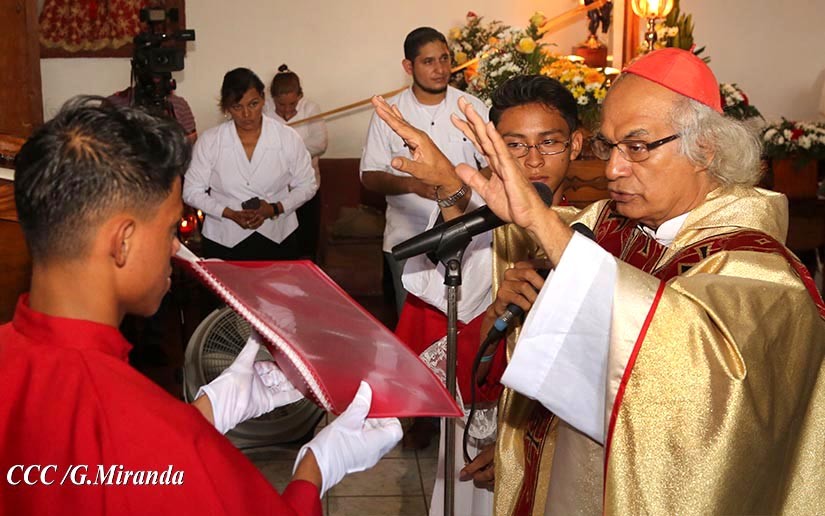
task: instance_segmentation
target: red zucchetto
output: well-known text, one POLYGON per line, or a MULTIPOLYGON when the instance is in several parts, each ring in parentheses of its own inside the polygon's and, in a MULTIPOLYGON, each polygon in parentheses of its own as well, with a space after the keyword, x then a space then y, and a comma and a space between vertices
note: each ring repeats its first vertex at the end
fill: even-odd
POLYGON ((718 82, 710 68, 698 57, 689 51, 676 48, 664 48, 652 52, 631 63, 622 73, 630 73, 650 80, 680 94, 695 100, 713 109, 719 113, 723 113, 718 82))

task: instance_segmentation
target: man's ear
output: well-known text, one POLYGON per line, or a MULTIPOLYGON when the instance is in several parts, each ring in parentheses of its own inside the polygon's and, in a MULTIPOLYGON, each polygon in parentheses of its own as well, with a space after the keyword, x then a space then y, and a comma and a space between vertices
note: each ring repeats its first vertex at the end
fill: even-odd
POLYGON ((110 234, 110 254, 114 260, 116 265, 121 268, 125 266, 129 258, 131 251, 134 246, 134 236, 136 227, 134 219, 125 217, 114 221, 110 234))
POLYGON ((701 151, 702 159, 702 163, 698 163, 694 165, 694 171, 698 173, 707 171, 715 156, 715 147, 705 138, 703 137, 698 139, 697 144, 701 151))
POLYGON ((412 76, 413 74, 413 62, 405 58, 405 59, 402 60, 402 66, 407 74, 412 76))
POLYGON ((571 144, 570 161, 574 160, 578 157, 581 152, 583 144, 583 135, 582 130, 578 129, 572 133, 570 138, 571 144))

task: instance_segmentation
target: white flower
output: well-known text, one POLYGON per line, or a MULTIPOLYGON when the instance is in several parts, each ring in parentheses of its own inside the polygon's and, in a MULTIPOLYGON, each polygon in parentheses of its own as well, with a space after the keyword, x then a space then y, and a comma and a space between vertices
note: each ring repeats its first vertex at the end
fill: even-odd
POLYGON ((582 95, 577 100, 577 104, 582 106, 587 105, 589 101, 587 97, 588 96, 582 95))

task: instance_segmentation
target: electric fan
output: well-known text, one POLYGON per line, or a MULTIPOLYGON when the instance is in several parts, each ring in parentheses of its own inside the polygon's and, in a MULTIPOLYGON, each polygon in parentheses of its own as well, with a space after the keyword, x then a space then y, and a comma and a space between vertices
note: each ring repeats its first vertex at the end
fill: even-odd
MULTIPOLYGON (((200 386, 207 384, 228 368, 240 352, 251 332, 250 325, 227 306, 215 310, 200 323, 190 339, 185 353, 184 376, 184 394, 187 401, 192 401, 200 386)), ((246 448, 293 442, 307 441, 313 436, 314 430, 324 413, 322 409, 306 398, 297 402, 278 408, 271 412, 242 423, 226 434, 237 448, 246 448)), ((255 361, 272 360, 272 355, 262 346, 255 361)))

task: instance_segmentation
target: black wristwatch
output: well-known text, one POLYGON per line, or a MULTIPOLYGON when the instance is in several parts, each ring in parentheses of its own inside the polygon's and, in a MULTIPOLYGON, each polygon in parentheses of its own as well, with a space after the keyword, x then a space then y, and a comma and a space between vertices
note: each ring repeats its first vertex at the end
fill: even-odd
POLYGON ((270 203, 272 202, 268 203, 273 209, 273 215, 270 219, 277 219, 281 213, 278 207, 278 203, 270 203))

